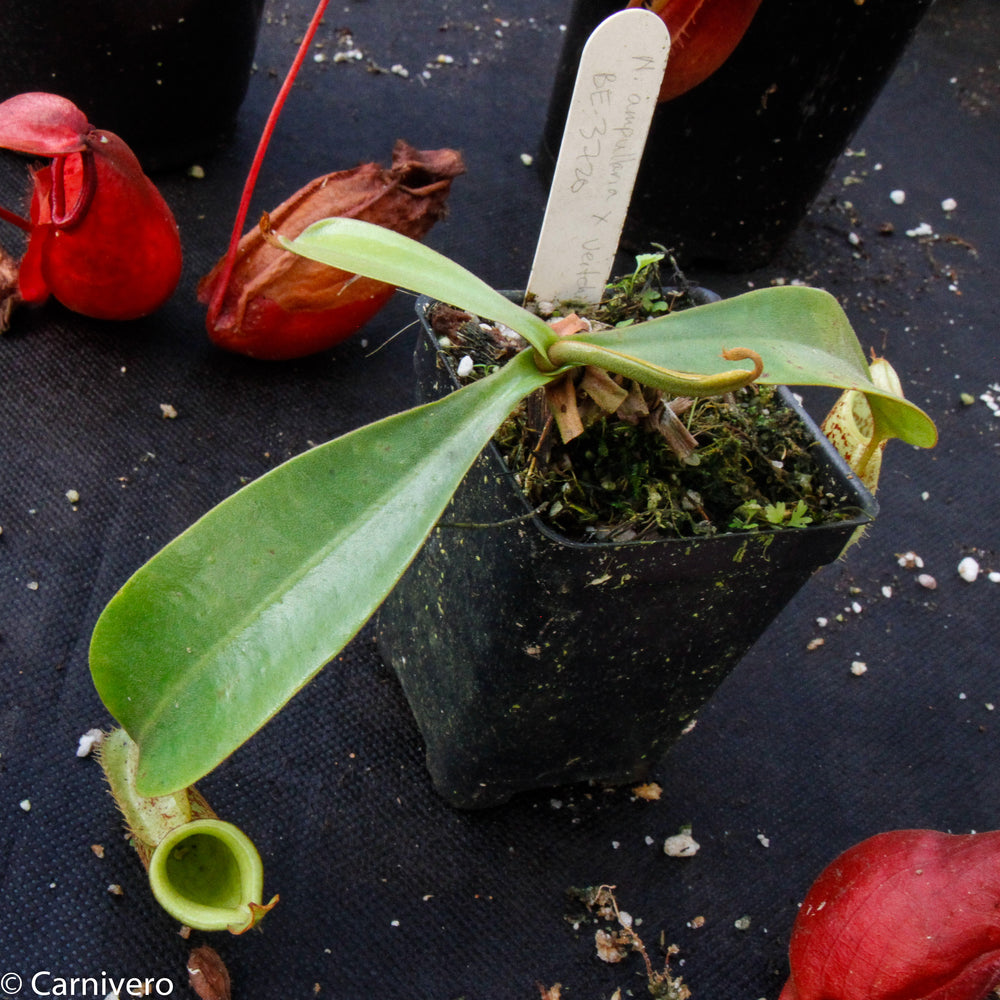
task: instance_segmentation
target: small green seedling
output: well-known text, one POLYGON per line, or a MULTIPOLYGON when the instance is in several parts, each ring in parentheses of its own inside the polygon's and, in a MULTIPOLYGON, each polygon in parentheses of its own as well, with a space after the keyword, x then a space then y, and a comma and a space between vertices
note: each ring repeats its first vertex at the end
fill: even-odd
POLYGON ((738 507, 729 526, 734 530, 755 530, 763 526, 782 527, 804 527, 813 522, 808 512, 808 506, 804 500, 799 500, 791 510, 783 500, 772 504, 761 504, 755 500, 750 500, 738 507))

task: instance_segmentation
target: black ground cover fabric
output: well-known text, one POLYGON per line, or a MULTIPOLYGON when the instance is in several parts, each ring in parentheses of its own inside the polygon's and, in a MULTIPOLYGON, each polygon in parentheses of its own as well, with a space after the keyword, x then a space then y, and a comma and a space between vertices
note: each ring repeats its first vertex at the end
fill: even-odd
MULTIPOLYGON (((996 648, 1000 573, 999 422, 982 395, 1000 397, 995 294, 1000 243, 1000 12, 993 0, 939 0, 807 218, 778 260, 754 274, 718 274, 692 267, 692 277, 726 295, 781 279, 825 286, 842 300, 864 344, 890 356, 909 395, 936 418, 942 439, 933 452, 890 443, 879 496, 883 513, 864 541, 811 580, 704 710, 696 727, 655 770, 663 798, 644 802, 628 789, 566 788, 524 795, 505 807, 471 815, 450 810, 428 786, 418 735, 395 680, 379 660, 368 628, 282 714, 199 786, 219 814, 243 827, 262 850, 268 891, 282 900, 257 933, 179 937, 176 923, 154 904, 94 761, 74 756, 80 734, 112 722, 90 685, 86 646, 99 611, 132 571, 186 525, 248 480, 310 445, 410 403, 409 371, 411 300, 401 294, 357 339, 311 360, 263 364, 221 353, 207 342, 193 287, 222 251, 256 136, 310 13, 306 0, 268 3, 252 82, 233 141, 205 162, 202 180, 180 170, 155 177, 179 219, 187 257, 179 294, 153 318, 118 326, 83 320, 53 305, 20 316, 0 345, 0 974, 20 974, 28 997, 32 975, 168 978, 175 996, 189 996, 185 963, 190 946, 210 941, 230 967, 236 998, 519 1000, 559 981, 568 1000, 645 994, 639 958, 608 966, 595 957, 592 927, 567 922, 569 887, 611 883, 656 957, 660 940, 680 946, 674 965, 698 998, 776 998, 787 971, 786 946, 798 903, 822 867, 847 846, 881 830, 915 826, 962 832, 1000 827, 1000 692, 996 648), (688 824, 702 847, 692 859, 665 857, 662 841, 688 824), (916 551, 938 588, 923 589, 897 556, 916 551), (970 585, 955 570, 964 555, 978 558, 984 573, 970 585), (906 235, 926 222, 932 235, 906 235)), ((367 160, 387 161, 394 140, 462 149, 470 171, 454 185, 450 216, 428 240, 499 287, 519 287, 529 269, 546 190, 521 155, 536 151, 568 2, 541 9, 522 0, 334 4, 319 35, 328 59, 306 63, 267 161, 254 207, 268 209, 315 175, 367 160), (353 48, 363 59, 333 60, 353 48)), ((0 164, 2 203, 15 205, 25 187, 25 159, 5 154, 0 164)))

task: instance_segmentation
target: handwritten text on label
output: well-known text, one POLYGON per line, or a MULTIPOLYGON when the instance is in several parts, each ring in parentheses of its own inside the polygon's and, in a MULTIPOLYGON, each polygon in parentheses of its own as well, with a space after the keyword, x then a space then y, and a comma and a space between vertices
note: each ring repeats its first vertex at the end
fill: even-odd
MULTIPOLYGON (((631 89, 631 75, 625 82, 627 90, 621 88, 617 73, 597 72, 591 76, 591 88, 585 102, 593 114, 593 120, 577 130, 578 147, 569 189, 574 196, 590 186, 600 187, 595 196, 603 202, 612 202, 621 197, 630 198, 634 171, 629 178, 626 166, 637 166, 645 143, 646 131, 635 126, 645 99, 642 93, 631 89)), ((576 272, 575 296, 589 300, 602 292, 607 275, 591 265, 607 252, 607 240, 614 240, 616 250, 621 228, 611 232, 611 213, 590 211, 594 233, 583 240, 576 255, 579 262, 576 272)), ((636 74, 655 71, 655 60, 649 55, 633 55, 631 70, 636 74)))

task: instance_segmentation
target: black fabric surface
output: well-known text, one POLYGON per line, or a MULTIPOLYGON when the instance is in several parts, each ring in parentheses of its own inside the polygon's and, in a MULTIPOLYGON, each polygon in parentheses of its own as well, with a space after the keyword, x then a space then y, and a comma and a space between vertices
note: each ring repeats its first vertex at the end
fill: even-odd
MULTIPOLYGON (((842 300, 864 344, 890 356, 909 395, 937 419, 942 441, 933 452, 890 443, 879 496, 883 514, 861 544, 812 579, 702 712, 697 726, 655 770, 663 798, 642 802, 627 789, 577 787, 524 795, 505 807, 471 815, 450 810, 429 787, 419 738, 395 680, 377 657, 368 629, 247 746, 199 784, 215 810, 251 835, 265 859, 266 891, 282 898, 257 933, 178 936, 176 923, 155 905, 94 761, 74 756, 80 734, 112 722, 93 690, 86 661, 90 631, 105 602, 142 562, 212 505, 289 455, 410 403, 410 333, 411 300, 401 293, 356 340, 310 360, 268 365, 225 354, 208 344, 193 286, 222 251, 258 132, 311 11, 307 0, 268 3, 252 82, 232 143, 204 162, 204 180, 176 171, 155 178, 177 215, 186 249, 180 292, 155 317, 119 326, 80 319, 53 304, 21 315, 0 343, 0 973, 31 975, 167 977, 176 996, 190 996, 184 964, 191 945, 210 942, 229 964, 236 999, 298 997, 517 1000, 560 981, 569 1000, 646 994, 639 958, 609 966, 595 958, 592 927, 566 921, 568 887, 612 883, 658 962, 660 938, 681 948, 674 965, 698 998, 776 998, 787 971, 786 948, 798 902, 823 866, 847 846, 881 830, 920 826, 962 832, 1000 827, 1000 698, 996 646, 1000 586, 985 575, 1000 568, 1000 506, 996 492, 1000 423, 980 396, 999 382, 995 288, 1000 241, 1000 10, 994 0, 939 0, 811 212, 779 259, 755 274, 714 274, 692 267, 690 276, 726 295, 781 279, 825 286, 842 300), (687 823, 702 847, 693 859, 665 857, 661 842, 687 823), (896 560, 907 549, 920 554, 938 589, 926 590, 896 560), (972 585, 958 578, 956 565, 971 553, 985 571, 972 585), (938 239, 905 235, 927 221, 938 239)), ((541 10, 523 0, 405 5, 346 2, 332 8, 318 37, 332 56, 348 28, 364 60, 306 62, 264 169, 254 210, 270 208, 314 175, 388 157, 394 140, 463 149, 470 170, 454 184, 450 216, 428 240, 499 287, 518 287, 527 276, 546 191, 520 154, 536 151, 568 1, 541 10), (410 74, 370 73, 400 63, 410 74)), ((0 202, 15 206, 25 188, 25 159, 5 154, 0 164, 0 202)))

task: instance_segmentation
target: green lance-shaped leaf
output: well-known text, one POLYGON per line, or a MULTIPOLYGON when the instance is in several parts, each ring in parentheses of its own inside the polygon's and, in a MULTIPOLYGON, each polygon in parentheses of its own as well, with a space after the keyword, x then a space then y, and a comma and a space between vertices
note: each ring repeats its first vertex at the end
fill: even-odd
POLYGON ((304 257, 400 286, 500 323, 520 333, 536 352, 536 363, 546 371, 568 366, 594 364, 668 391, 704 395, 733 391, 753 380, 753 372, 722 365, 719 354, 706 366, 711 376, 691 375, 666 365, 645 363, 643 357, 571 344, 572 338, 559 338, 545 321, 517 304, 450 259, 409 238, 379 226, 352 219, 333 218, 315 223, 293 240, 274 234, 277 244, 304 257))
MULTIPOLYGON (((760 354, 765 368, 758 381, 769 384, 822 385, 864 392, 885 436, 898 437, 916 446, 932 447, 938 438, 934 422, 918 407, 873 380, 862 349, 844 311, 834 297, 823 290, 801 286, 782 286, 748 292, 736 297, 669 314, 640 324, 573 336, 572 340, 632 355, 648 363, 691 372, 710 372, 722 365, 721 348, 748 348, 760 354)), ((566 362, 561 343, 549 353, 554 361, 566 362)))
POLYGON ((132 576, 100 615, 92 639, 90 655, 93 680, 105 704, 141 749, 135 785, 142 795, 163 795, 193 783, 218 764, 269 719, 351 639, 379 605, 419 549, 472 462, 519 400, 545 383, 527 350, 497 373, 437 401, 366 426, 291 459, 222 502, 164 548, 132 576))
POLYGON ((377 225, 347 218, 332 218, 311 224, 294 241, 276 234, 277 244, 302 256, 348 271, 376 278, 387 283, 421 293, 516 329, 542 356, 558 337, 543 320, 514 303, 473 274, 450 259, 414 240, 377 225))

